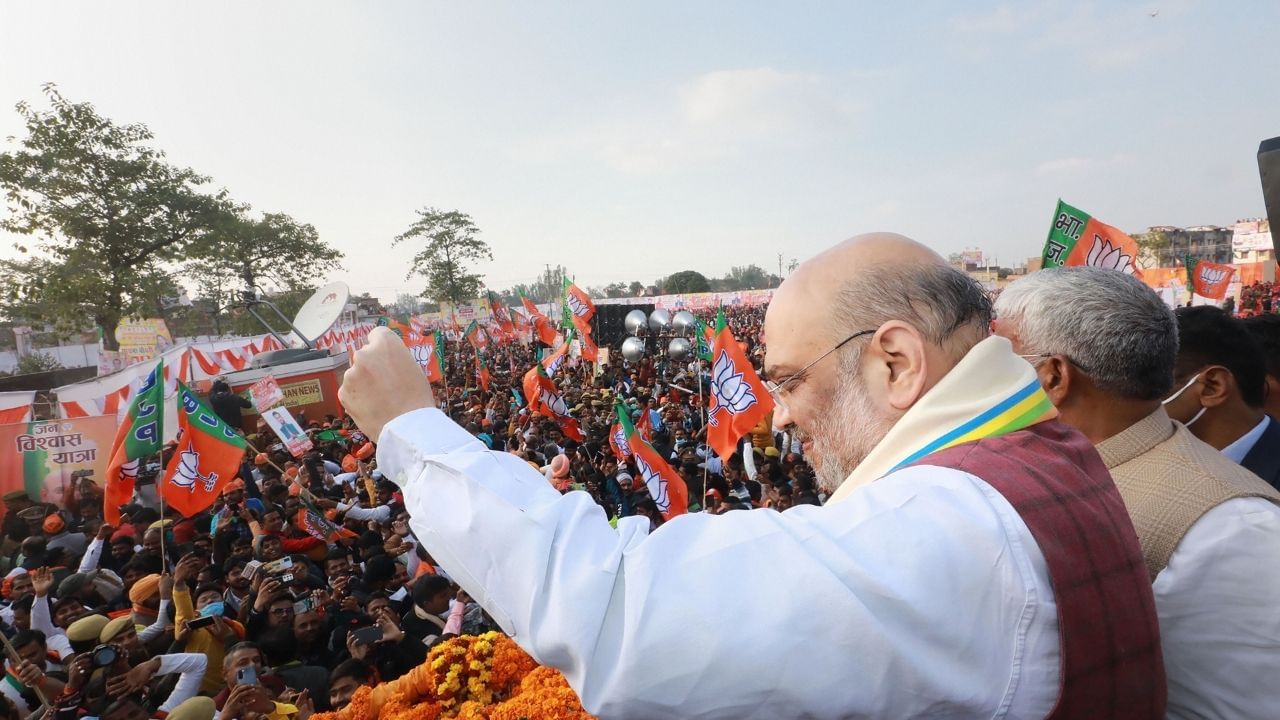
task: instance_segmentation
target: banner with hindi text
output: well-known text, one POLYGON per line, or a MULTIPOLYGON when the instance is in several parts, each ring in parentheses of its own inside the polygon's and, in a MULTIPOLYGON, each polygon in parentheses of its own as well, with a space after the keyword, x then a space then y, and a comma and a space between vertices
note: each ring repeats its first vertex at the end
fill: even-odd
POLYGON ((34 500, 61 504, 64 490, 73 480, 87 474, 99 485, 103 484, 118 420, 112 415, 0 425, 0 494, 22 489, 34 500))

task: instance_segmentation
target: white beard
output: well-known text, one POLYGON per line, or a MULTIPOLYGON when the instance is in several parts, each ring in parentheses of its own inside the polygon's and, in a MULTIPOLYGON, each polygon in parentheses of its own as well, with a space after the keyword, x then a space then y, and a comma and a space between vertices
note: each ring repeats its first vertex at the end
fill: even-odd
POLYGON ((819 488, 828 495, 834 492, 887 434, 893 423, 881 415, 854 373, 841 373, 837 388, 827 409, 818 415, 812 433, 796 432, 797 439, 813 441, 806 457, 814 469, 819 488))

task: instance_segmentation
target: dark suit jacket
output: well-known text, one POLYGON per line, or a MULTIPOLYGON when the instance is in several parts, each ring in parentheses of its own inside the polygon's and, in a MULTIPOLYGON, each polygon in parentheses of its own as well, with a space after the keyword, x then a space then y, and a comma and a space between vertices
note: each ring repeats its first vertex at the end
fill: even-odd
POLYGON ((1242 466, 1254 473, 1274 487, 1280 490, 1280 421, 1273 417, 1258 440, 1242 462, 1242 466))

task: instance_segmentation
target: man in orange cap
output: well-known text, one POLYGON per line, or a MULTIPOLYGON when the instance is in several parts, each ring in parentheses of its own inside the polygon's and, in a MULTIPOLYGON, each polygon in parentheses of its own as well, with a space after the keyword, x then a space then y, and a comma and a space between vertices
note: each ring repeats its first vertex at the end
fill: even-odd
POLYGON ((60 514, 56 513, 47 516, 43 523, 43 530, 47 540, 46 545, 47 549, 63 548, 69 555, 78 557, 83 555, 88 545, 88 541, 84 534, 79 532, 73 533, 68 531, 66 522, 60 514))

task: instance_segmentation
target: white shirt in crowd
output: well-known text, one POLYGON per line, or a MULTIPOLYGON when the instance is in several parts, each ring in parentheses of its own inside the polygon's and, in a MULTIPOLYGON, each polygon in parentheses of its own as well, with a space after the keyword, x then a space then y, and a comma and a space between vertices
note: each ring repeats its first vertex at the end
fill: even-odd
POLYGON ((414 530, 426 550, 535 658, 564 672, 588 711, 604 717, 815 718, 871 717, 1030 718, 1046 716, 1057 699, 1060 662, 1056 608, 1043 556, 1020 517, 1000 494, 972 474, 936 467, 908 467, 856 491, 850 499, 830 506, 682 516, 648 536, 646 518, 623 518, 615 531, 587 493, 559 494, 526 463, 510 454, 492 452, 434 408, 402 415, 385 428, 379 444, 379 467, 402 487, 414 530))

